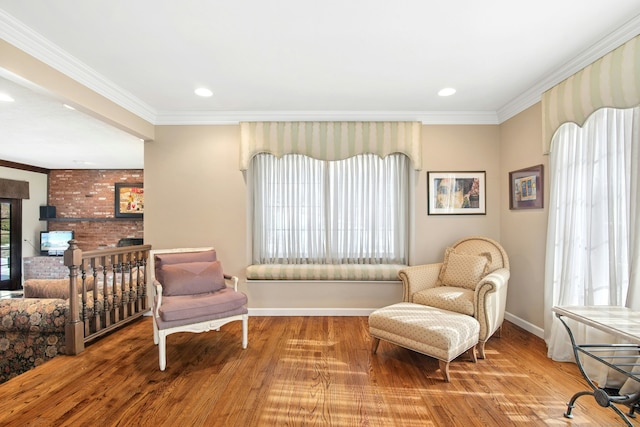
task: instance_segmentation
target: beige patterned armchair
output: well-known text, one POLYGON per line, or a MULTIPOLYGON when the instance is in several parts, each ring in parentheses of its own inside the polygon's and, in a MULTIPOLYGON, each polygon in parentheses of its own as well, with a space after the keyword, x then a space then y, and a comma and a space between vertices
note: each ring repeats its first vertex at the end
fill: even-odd
POLYGON ((480 323, 478 354, 479 358, 485 358, 484 346, 486 342, 501 326, 504 318, 508 281, 510 276, 508 255, 499 243, 489 238, 476 236, 459 240, 446 250, 444 262, 409 267, 399 271, 399 276, 403 283, 403 301, 421 304, 472 316, 480 323))

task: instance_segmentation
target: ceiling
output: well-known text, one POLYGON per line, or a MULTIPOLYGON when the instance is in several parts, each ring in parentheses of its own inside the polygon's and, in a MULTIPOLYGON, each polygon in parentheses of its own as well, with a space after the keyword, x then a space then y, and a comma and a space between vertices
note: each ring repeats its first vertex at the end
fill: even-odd
POLYGON ((5 72, 0 69, 0 93, 10 94, 15 101, 10 103, 0 102, 0 160, 4 160, 49 169, 143 169, 144 143, 140 139, 77 110, 65 108, 64 100, 58 99, 27 82, 5 72))
MULTIPOLYGON (((538 101, 542 92, 640 32, 640 2, 636 0, 545 0, 518 2, 511 0, 397 0, 339 0, 220 1, 94 0, 0 0, 0 37, 155 125, 236 123, 241 120, 418 120, 424 123, 500 123, 538 101), (206 99, 193 94, 197 87, 208 87, 214 94, 206 99), (458 93, 449 97, 438 97, 438 90, 452 86, 458 93)), ((79 112, 59 108, 62 102, 11 75, 0 73, 0 91, 11 90, 18 94, 14 103, 0 103, 0 159, 50 168, 142 168, 143 142, 79 112), (117 144, 126 144, 137 157, 138 165, 123 165, 117 144)))

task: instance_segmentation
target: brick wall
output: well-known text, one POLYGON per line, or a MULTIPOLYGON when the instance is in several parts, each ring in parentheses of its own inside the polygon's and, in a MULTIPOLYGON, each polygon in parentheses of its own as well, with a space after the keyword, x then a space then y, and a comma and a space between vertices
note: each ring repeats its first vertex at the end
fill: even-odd
POLYGON ((143 220, 115 218, 115 183, 143 183, 143 170, 97 170, 75 169, 73 170, 52 170, 49 175, 48 186, 48 204, 56 207, 56 218, 61 220, 47 221, 49 230, 72 230, 80 248, 84 250, 90 250, 116 246, 120 238, 143 238, 143 220))

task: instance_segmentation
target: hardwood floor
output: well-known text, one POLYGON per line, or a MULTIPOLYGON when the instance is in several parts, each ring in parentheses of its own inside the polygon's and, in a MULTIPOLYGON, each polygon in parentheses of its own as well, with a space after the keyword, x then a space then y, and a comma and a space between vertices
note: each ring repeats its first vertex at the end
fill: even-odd
POLYGON ((220 332, 170 335, 168 339, 166 372, 159 371, 157 349, 153 344, 151 319, 146 317, 90 345, 79 356, 62 356, 0 385, 0 426, 15 426, 373 426, 595 426, 624 425, 612 409, 600 407, 590 395, 578 398, 573 420, 564 418, 565 404, 574 393, 587 388, 574 364, 553 362, 546 357, 546 347, 542 340, 506 322, 501 337, 491 339, 487 345, 487 358, 475 364, 461 358, 451 363, 451 383, 443 383, 436 360, 381 341, 377 354, 371 355, 367 317, 250 317, 249 322, 249 347, 242 351, 240 322, 224 325, 220 332))

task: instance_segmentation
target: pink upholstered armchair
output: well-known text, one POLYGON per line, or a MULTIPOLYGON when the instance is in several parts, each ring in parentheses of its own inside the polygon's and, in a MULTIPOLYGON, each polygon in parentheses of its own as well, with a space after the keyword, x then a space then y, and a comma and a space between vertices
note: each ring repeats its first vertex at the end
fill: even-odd
POLYGON ((501 326, 504 319, 508 282, 510 276, 508 255, 499 243, 487 237, 468 237, 458 241, 445 251, 444 262, 409 267, 399 271, 399 276, 403 283, 403 301, 421 304, 472 316, 480 323, 478 354, 479 358, 485 358, 485 343, 501 326))
POLYGON ((213 248, 184 248, 178 249, 152 250, 150 254, 150 268, 151 282, 155 290, 153 305, 154 329, 154 343, 158 345, 160 371, 166 368, 166 336, 178 332, 192 332, 197 333, 220 329, 222 325, 234 321, 242 321, 242 349, 246 348, 248 341, 248 321, 247 298, 245 294, 237 290, 238 277, 223 274, 222 266, 213 248))

